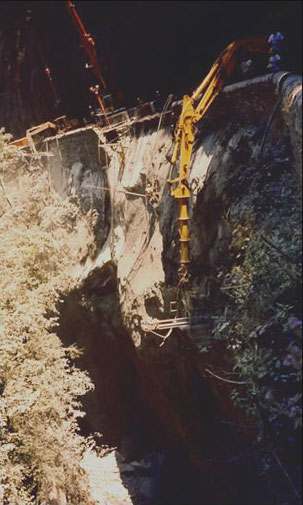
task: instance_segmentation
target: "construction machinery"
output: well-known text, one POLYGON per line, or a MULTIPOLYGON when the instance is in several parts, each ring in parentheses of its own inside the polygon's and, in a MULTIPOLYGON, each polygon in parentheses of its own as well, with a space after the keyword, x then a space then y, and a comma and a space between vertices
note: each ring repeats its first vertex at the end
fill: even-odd
POLYGON ((202 329, 212 324, 208 319, 202 317, 191 308, 192 304, 191 295, 189 288, 189 280, 188 269, 190 261, 189 246, 190 239, 189 226, 189 202, 191 194, 188 183, 188 178, 192 152, 196 129, 196 125, 204 116, 232 74, 234 70, 241 62, 247 53, 255 52, 267 54, 270 52, 266 37, 243 39, 237 40, 228 45, 219 56, 202 82, 190 96, 184 94, 181 113, 175 131, 175 141, 173 153, 170 161, 173 165, 179 160, 179 170, 178 177, 168 180, 171 196, 178 201, 178 215, 180 263, 178 274, 177 298, 175 303, 175 318, 162 320, 150 319, 144 322, 142 326, 143 330, 157 335, 165 340, 175 328, 191 331, 195 329, 202 329), (157 332, 162 330, 167 331, 166 335, 157 332))
MULTIPOLYGON (((101 69, 99 61, 97 55, 96 50, 95 43, 91 35, 86 31, 84 26, 77 12, 74 4, 69 0, 65 2, 65 4, 72 18, 74 24, 80 36, 81 42, 90 63, 90 65, 86 65, 87 69, 91 67, 96 76, 101 83, 90 87, 90 91, 94 94, 103 113, 107 124, 110 124, 107 113, 108 111, 103 100, 100 95, 100 84, 101 84, 103 92, 106 92, 107 88, 101 69)), ((111 105, 112 108, 112 102, 111 105)))
POLYGON ((175 143, 171 163, 175 164, 180 157, 178 177, 168 180, 171 196, 178 201, 178 217, 180 250, 179 287, 185 287, 188 283, 188 266, 190 262, 189 253, 189 243, 190 239, 189 228, 189 207, 190 191, 187 179, 188 179, 191 157, 196 129, 196 124, 202 119, 209 108, 224 86, 236 67, 241 61, 246 53, 256 52, 263 53, 269 53, 267 38, 263 37, 257 38, 243 39, 236 40, 227 46, 225 50, 221 53, 202 82, 193 93, 191 97, 186 94, 183 98, 182 109, 175 132, 175 143))
MULTIPOLYGON (((10 143, 20 147, 30 147, 31 151, 36 153, 34 136, 36 141, 41 139, 41 135, 54 134, 68 130, 79 125, 78 120, 68 120, 64 115, 50 122, 49 121, 33 127, 26 131, 26 136, 10 143)), ((96 52, 95 43, 92 37, 86 30, 78 14, 74 5, 71 1, 66 1, 65 4, 71 15, 74 24, 80 36, 82 44, 90 63, 86 68, 92 68, 101 85, 104 93, 107 89, 96 52)), ((111 95, 109 94, 104 95, 102 100, 100 93, 100 84, 90 87, 90 91, 95 95, 105 120, 106 124, 111 125, 107 114, 112 112, 114 108, 111 95)), ((54 86, 51 71, 47 65, 41 47, 39 47, 40 54, 44 65, 44 69, 49 81, 53 93, 55 98, 56 107, 60 102, 54 86)))
POLYGON ((32 152, 37 153, 35 146, 35 142, 36 143, 43 140, 44 138, 56 135, 56 134, 70 130, 79 126, 79 121, 76 119, 69 119, 65 116, 61 116, 51 121, 53 122, 48 121, 39 125, 33 127, 26 130, 26 136, 20 139, 15 140, 10 143, 10 145, 14 145, 22 148, 29 147, 32 152))

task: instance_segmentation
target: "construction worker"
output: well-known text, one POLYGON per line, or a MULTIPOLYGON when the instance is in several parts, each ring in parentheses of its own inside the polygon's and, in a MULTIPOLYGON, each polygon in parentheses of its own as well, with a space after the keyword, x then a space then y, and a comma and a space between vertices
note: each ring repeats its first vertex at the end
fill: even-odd
POLYGON ((280 32, 278 32, 270 35, 268 39, 268 43, 270 47, 270 54, 271 54, 267 68, 272 72, 277 72, 280 70, 281 66, 281 53, 283 50, 283 46, 282 48, 284 37, 280 32))
POLYGON ((279 54, 275 54, 269 58, 269 63, 267 66, 268 69, 272 72, 276 72, 280 71, 280 66, 281 58, 279 54))
POLYGON ((251 77, 253 72, 253 66, 251 58, 250 60, 244 61, 240 64, 242 74, 246 77, 251 77))
POLYGON ((273 53, 278 53, 281 51, 282 47, 282 42, 284 39, 283 35, 279 32, 275 33, 277 34, 271 34, 268 39, 268 42, 271 47, 270 52, 273 53))
POLYGON ((154 209, 158 206, 160 199, 159 190, 160 192, 160 185, 158 180, 156 179, 153 186, 152 186, 151 182, 148 181, 146 184, 145 194, 147 198, 148 202, 154 209))
POLYGON ((156 90, 154 97, 153 104, 156 111, 157 112, 161 112, 163 109, 164 104, 166 100, 166 97, 161 94, 159 90, 156 90))

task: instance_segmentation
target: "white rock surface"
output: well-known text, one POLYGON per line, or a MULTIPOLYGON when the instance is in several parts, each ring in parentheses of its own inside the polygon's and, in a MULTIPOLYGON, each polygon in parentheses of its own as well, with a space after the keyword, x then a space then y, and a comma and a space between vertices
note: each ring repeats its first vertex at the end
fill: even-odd
POLYGON ((119 452, 115 450, 104 456, 99 456, 92 450, 85 454, 82 463, 82 468, 88 473, 88 477, 91 490, 91 496, 96 501, 96 505, 138 505, 141 503, 155 505, 153 498, 158 479, 165 461, 164 455, 159 453, 153 453, 147 454, 144 458, 139 461, 124 462, 124 458, 119 452))
POLYGON ((111 452, 107 455, 103 457, 99 457, 95 452, 91 451, 85 454, 81 466, 88 474, 89 483, 91 488, 91 494, 97 505, 133 505, 133 502, 129 493, 122 481, 120 472, 116 456, 116 451, 111 452))

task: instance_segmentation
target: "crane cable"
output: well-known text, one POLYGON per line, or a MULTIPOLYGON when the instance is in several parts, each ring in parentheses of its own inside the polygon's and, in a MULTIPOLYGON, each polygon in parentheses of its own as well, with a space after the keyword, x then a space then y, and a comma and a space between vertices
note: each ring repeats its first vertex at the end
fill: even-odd
POLYGON ((54 83, 53 79, 52 78, 51 71, 46 62, 46 60, 40 44, 39 43, 38 48, 43 64, 45 73, 49 81, 51 89, 53 93, 55 100, 55 107, 58 107, 59 103, 60 105, 61 100, 58 96, 54 83))

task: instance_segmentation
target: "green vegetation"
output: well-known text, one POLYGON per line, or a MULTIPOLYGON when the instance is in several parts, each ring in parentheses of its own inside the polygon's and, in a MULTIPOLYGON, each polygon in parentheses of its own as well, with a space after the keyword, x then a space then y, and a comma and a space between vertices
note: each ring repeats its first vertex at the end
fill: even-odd
POLYGON ((266 475, 272 494, 272 504, 298 503, 300 499, 300 464, 299 451, 302 423, 302 329, 301 284, 302 251, 301 230, 301 200, 297 189, 298 185, 292 163, 286 151, 279 152, 279 147, 275 146, 276 151, 263 162, 239 166, 228 178, 226 189, 232 203, 225 221, 231 232, 230 255, 230 267, 218 269, 217 276, 224 301, 224 314, 219 312, 220 320, 213 332, 214 342, 218 339, 225 342, 227 353, 231 355, 233 369, 239 378, 239 385, 234 387, 231 392, 232 399, 258 427, 255 443, 259 451, 260 472, 266 475))
POLYGON ((57 306, 63 293, 75 284, 71 270, 80 260, 90 242, 90 219, 79 212, 79 206, 67 198, 63 201, 51 190, 47 171, 39 166, 17 161, 17 152, 8 145, 9 136, 0 129, 0 150, 2 197, 1 234, 2 311, 3 333, 1 339, 2 372, 1 376, 2 396, 1 408, 2 412, 1 436, 2 440, 2 490, 1 503, 13 505, 48 503, 65 495, 69 504, 91 504, 85 472, 79 467, 82 456, 89 444, 79 433, 77 419, 84 415, 79 398, 93 388, 90 378, 73 364, 73 359, 80 351, 74 346, 65 349, 56 333, 57 321, 57 306))

